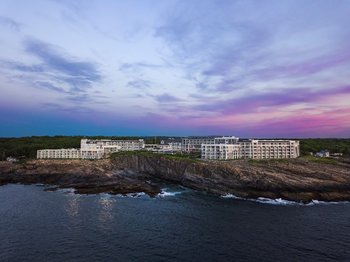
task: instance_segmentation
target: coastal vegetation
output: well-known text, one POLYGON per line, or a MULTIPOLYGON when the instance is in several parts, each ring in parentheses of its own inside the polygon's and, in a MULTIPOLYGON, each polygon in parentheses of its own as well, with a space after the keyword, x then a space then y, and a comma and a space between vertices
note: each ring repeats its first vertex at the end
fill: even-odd
POLYGON ((314 153, 323 150, 327 150, 331 153, 342 153, 345 155, 349 156, 350 154, 350 139, 330 138, 327 138, 323 139, 296 139, 300 141, 300 151, 302 155, 309 155, 311 151, 312 152, 314 153))
MULTIPOLYGON (((0 160, 4 160, 9 156, 31 158, 36 158, 36 151, 39 149, 49 149, 72 148, 80 148, 80 140, 85 136, 31 136, 33 137, 9 138, 0 138, 0 160)), ((300 139, 300 147, 301 155, 310 155, 310 151, 314 153, 323 150, 327 150, 333 153, 342 153, 347 156, 350 156, 350 139, 340 139, 330 138, 328 139, 300 139)), ((169 138, 165 136, 159 137, 143 137, 97 136, 90 136, 84 138, 95 139, 138 139, 142 138, 145 139, 146 144, 158 143, 169 138)), ((194 159, 200 155, 174 154, 176 155, 168 155, 165 157, 194 159)))
POLYGON ((10 156, 17 157, 36 158, 36 151, 40 149, 50 149, 73 148, 80 148, 80 141, 82 138, 97 139, 137 139, 144 138, 146 143, 159 143, 162 137, 144 137, 112 136, 91 136, 87 137, 83 136, 31 136, 33 137, 9 138, 0 138, 0 160, 3 160, 10 156))
POLYGON ((172 154, 156 153, 148 151, 120 151, 122 152, 117 152, 112 154, 111 157, 113 159, 117 158, 121 156, 128 156, 135 155, 152 157, 156 157, 168 159, 173 160, 182 160, 192 162, 197 162, 200 157, 200 153, 195 152, 193 153, 178 153, 172 154))

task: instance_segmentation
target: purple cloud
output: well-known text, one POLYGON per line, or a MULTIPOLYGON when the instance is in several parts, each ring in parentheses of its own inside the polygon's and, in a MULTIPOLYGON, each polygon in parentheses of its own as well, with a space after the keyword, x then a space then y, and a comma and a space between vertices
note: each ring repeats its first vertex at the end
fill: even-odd
POLYGON ((282 90, 278 92, 274 92, 259 94, 248 93, 244 96, 225 100, 218 100, 211 102, 207 102, 195 107, 196 110, 215 112, 219 112, 222 114, 256 112, 263 107, 286 106, 298 103, 312 103, 331 96, 350 94, 350 86, 335 87, 337 88, 318 90, 312 90, 308 88, 302 88, 282 90))
POLYGON ((170 95, 166 93, 165 93, 161 95, 158 95, 154 96, 155 100, 160 103, 173 103, 181 101, 182 100, 174 96, 170 95))

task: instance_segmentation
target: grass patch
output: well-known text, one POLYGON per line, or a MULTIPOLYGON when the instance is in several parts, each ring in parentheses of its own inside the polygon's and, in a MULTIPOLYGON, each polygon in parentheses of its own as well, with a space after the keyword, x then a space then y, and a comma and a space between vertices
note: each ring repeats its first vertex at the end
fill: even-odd
POLYGON ((197 162, 198 160, 198 155, 196 154, 177 153, 173 154, 169 154, 159 153, 147 151, 119 151, 121 152, 116 152, 111 154, 111 158, 114 159, 118 157, 119 156, 131 156, 136 155, 150 157, 159 157, 172 160, 181 160, 193 162, 197 162))
POLYGON ((337 160, 332 158, 318 157, 313 156, 309 155, 310 156, 304 156, 303 158, 311 162, 319 163, 332 164, 337 164, 338 161, 337 160))
POLYGON ((275 163, 285 163, 289 162, 294 159, 288 158, 284 158, 282 159, 250 159, 249 158, 248 163, 254 164, 258 164, 275 163))

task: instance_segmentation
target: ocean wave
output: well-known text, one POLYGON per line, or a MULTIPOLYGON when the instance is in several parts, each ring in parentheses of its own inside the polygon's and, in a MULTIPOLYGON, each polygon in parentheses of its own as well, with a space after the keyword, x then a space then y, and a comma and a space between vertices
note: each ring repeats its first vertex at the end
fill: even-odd
POLYGON ((129 193, 125 195, 119 194, 118 195, 118 196, 127 197, 140 197, 148 195, 144 192, 136 192, 134 193, 129 193))
POLYGON ((229 198, 236 199, 247 200, 241 197, 239 197, 233 194, 227 194, 220 196, 223 198, 229 198))
POLYGON ((312 200, 312 201, 304 205, 327 205, 342 204, 349 204, 350 202, 350 201, 326 201, 312 200))
POLYGON ((75 189, 73 188, 57 188, 57 191, 61 192, 65 194, 69 194, 67 195, 71 194, 75 194, 75 189))
POLYGON ((160 193, 156 196, 161 197, 170 197, 175 196, 179 194, 183 193, 183 191, 166 191, 169 189, 165 188, 163 189, 161 189, 161 193, 160 193))
POLYGON ((221 198, 228 198, 242 200, 250 201, 259 203, 263 204, 276 205, 283 205, 281 206, 292 205, 308 206, 319 205, 324 205, 345 204, 349 204, 350 202, 350 201, 329 201, 311 200, 310 202, 306 203, 302 202, 292 201, 280 198, 274 199, 262 197, 260 197, 256 199, 248 198, 244 198, 236 196, 233 194, 226 194, 221 196, 221 198))
POLYGON ((281 198, 273 199, 261 197, 259 197, 259 198, 255 200, 251 199, 248 200, 254 201, 260 203, 274 205, 305 205, 304 203, 300 202, 293 201, 287 200, 281 198))

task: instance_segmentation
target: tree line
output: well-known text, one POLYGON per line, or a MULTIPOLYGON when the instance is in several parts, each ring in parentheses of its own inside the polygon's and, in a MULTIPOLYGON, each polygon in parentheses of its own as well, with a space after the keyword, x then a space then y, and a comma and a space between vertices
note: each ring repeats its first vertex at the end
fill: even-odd
MULTIPOLYGON (((40 149, 49 149, 72 148, 80 148, 80 141, 82 138, 97 139, 141 139, 139 138, 145 139, 146 144, 156 143, 160 143, 161 140, 166 140, 170 137, 163 136, 151 137, 143 137, 99 136, 91 136, 87 137, 81 136, 31 136, 33 137, 10 138, 0 138, 0 160, 5 160, 8 156, 31 158, 36 158, 36 151, 40 149)), ((306 155, 311 152, 315 153, 321 150, 327 150, 333 153, 341 153, 350 156, 350 139, 335 139, 331 138, 329 139, 296 139, 300 141, 300 150, 302 155, 306 155)))

